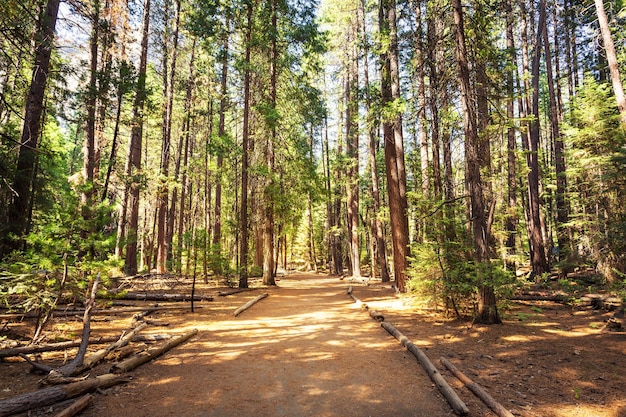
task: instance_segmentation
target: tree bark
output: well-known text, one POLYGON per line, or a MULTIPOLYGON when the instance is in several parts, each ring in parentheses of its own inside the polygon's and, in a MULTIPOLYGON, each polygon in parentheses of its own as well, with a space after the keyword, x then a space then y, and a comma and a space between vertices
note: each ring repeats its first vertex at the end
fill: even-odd
MULTIPOLYGON (((464 116, 466 173, 466 181, 470 193, 472 226, 474 247, 474 258, 477 263, 489 263, 488 233, 483 196, 483 185, 480 172, 480 157, 479 152, 480 148, 475 111, 473 105, 469 66, 466 47, 463 12, 460 0, 452 0, 455 28, 456 57, 459 72, 461 95, 461 100, 464 116)), ((486 278, 480 277, 478 282, 479 290, 479 301, 478 310, 475 322, 487 324, 502 323, 497 310, 494 288, 489 284, 484 282, 486 278)))
MULTIPOLYGON (((516 244, 517 214, 516 151, 517 151, 516 132, 514 125, 514 108, 515 102, 514 69, 517 68, 517 62, 514 38, 513 17, 514 19, 512 0, 505 2, 507 48, 509 49, 509 59, 511 68, 507 73, 507 99, 506 106, 508 123, 510 124, 507 130, 507 178, 508 200, 508 210, 506 222, 508 255, 514 255, 516 244)), ((514 268, 515 264, 507 260, 506 265, 514 268)))
POLYGON ((347 222, 352 276, 361 277, 360 258, 360 250, 358 229, 359 225, 359 188, 358 184, 359 158, 358 105, 358 54, 357 50, 358 30, 358 23, 350 18, 350 27, 346 46, 349 50, 346 72, 345 94, 346 100, 345 112, 346 138, 346 156, 347 160, 346 177, 347 201, 347 222))
POLYGON ((248 171, 249 157, 248 153, 249 143, 250 125, 249 121, 250 113, 250 68, 251 44, 253 21, 253 2, 249 1, 247 8, 247 24, 245 36, 245 42, 244 97, 242 144, 241 185, 240 218, 239 226, 240 228, 240 251, 239 255, 240 259, 239 264, 240 273, 239 280, 239 288, 248 288, 248 259, 249 237, 248 210, 248 171))
POLYGON ((175 9, 175 22, 173 38, 171 66, 167 72, 168 62, 168 48, 166 47, 169 43, 169 17, 167 12, 165 16, 164 29, 164 46, 163 56, 164 72, 163 76, 164 88, 164 103, 163 116, 161 160, 159 187, 157 191, 158 206, 157 247, 157 273, 163 273, 168 270, 167 261, 169 257, 173 234, 168 233, 168 201, 169 191, 168 182, 171 140, 172 121, 174 92, 174 85, 178 52, 178 48, 180 13, 180 0, 174 1, 175 9))
MULTIPOLYGON (((369 78, 369 64, 368 60, 369 50, 365 19, 365 0, 361 0, 360 7, 361 15, 363 54, 364 63, 363 68, 365 95, 365 103, 367 115, 367 129, 369 141, 369 162, 371 174, 371 189, 373 204, 373 218, 372 239, 374 243, 374 252, 371 259, 375 257, 377 265, 380 270, 380 277, 382 282, 390 282, 390 277, 388 268, 382 222, 380 218, 380 211, 381 207, 377 159, 378 143, 378 137, 377 132, 380 121, 379 116, 375 114, 372 108, 372 93, 369 78)), ((376 276, 376 265, 372 260, 372 279, 376 276)))
POLYGON ((133 106, 133 115, 127 162, 125 172, 126 178, 129 182, 124 193, 123 214, 128 206, 130 209, 127 231, 123 227, 125 216, 120 219, 121 234, 118 228, 118 239, 126 238, 126 252, 124 269, 127 274, 132 275, 137 274, 137 251, 139 216, 139 202, 141 182, 139 178, 141 174, 142 141, 143 131, 143 112, 146 96, 146 76, 149 32, 150 10, 150 0, 145 0, 142 35, 141 51, 135 100, 133 106))
POLYGON ((531 229, 529 238, 531 247, 531 263, 533 271, 537 276, 549 271, 541 229, 541 205, 539 193, 539 156, 538 156, 540 136, 539 113, 539 88, 541 48, 546 19, 546 7, 545 0, 541 0, 539 12, 539 22, 534 54, 532 61, 532 109, 533 119, 530 124, 529 135, 529 150, 527 158, 529 171, 528 176, 529 212, 531 229))
MULTIPOLYGON (((406 173, 404 161, 402 126, 402 116, 397 110, 394 115, 383 121, 383 128, 386 171, 392 234, 394 267, 394 277, 398 291, 406 292, 406 285, 409 250, 409 236, 406 189, 406 173)), ((382 76, 381 81, 382 105, 388 107, 398 103, 400 99, 400 88, 398 54, 398 45, 396 25, 396 5, 395 0, 382 0, 379 8, 381 30, 382 34, 389 37, 388 48, 383 54, 382 76)))

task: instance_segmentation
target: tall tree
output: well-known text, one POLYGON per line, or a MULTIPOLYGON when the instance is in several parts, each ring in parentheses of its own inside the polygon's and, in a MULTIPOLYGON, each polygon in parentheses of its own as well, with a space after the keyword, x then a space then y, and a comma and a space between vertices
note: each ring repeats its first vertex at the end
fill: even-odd
POLYGON ((537 276, 549 271, 542 234, 541 221, 541 205, 539 191, 539 153, 540 131, 539 86, 541 49, 543 42, 543 33, 546 29, 546 4, 545 0, 541 0, 539 7, 539 21, 537 29, 537 35, 532 62, 532 111, 533 119, 530 123, 529 136, 529 151, 527 155, 528 171, 529 224, 530 228, 531 261, 533 271, 537 276))
POLYGON ((361 18, 361 30, 363 53, 363 69, 365 96, 365 103, 367 115, 367 131, 369 142, 369 166, 371 178, 371 191, 373 203, 372 238, 374 242, 374 252, 372 260, 375 256, 377 265, 372 261, 372 275, 373 279, 377 275, 376 268, 380 268, 380 277, 382 282, 389 282, 390 278, 389 274, 384 237, 382 221, 380 217, 381 203, 379 180, 377 157, 378 147, 378 138, 379 116, 377 115, 373 105, 373 87, 370 83, 369 72, 369 41, 367 36, 365 12, 365 0, 361 0, 359 7, 361 18))
POLYGON ((358 21, 352 16, 349 20, 346 40, 347 56, 345 82, 345 103, 346 151, 347 165, 346 170, 347 212, 347 220, 349 243, 349 248, 352 276, 357 277, 361 276, 360 260, 359 227, 359 140, 358 113, 358 53, 357 49, 358 41, 358 21))
POLYGON ((134 98, 131 132, 128 149, 128 156, 125 169, 125 174, 127 183, 125 190, 118 230, 118 247, 120 247, 120 241, 126 240, 126 249, 124 269, 127 274, 137 274, 137 250, 139 226, 139 202, 141 183, 142 142, 144 117, 143 112, 146 99, 146 78, 148 47, 151 0, 144 0, 141 49, 135 99, 134 98), (128 220, 125 219, 129 210, 128 220))
MULTIPOLYGON (((474 248, 474 257, 477 263, 489 263, 488 235, 483 196, 483 188, 480 171, 480 159, 479 152, 480 148, 475 111, 473 105, 473 93, 471 88, 469 64, 466 46, 464 23, 464 16, 460 0, 453 0, 452 4, 454 19, 456 51, 456 57, 459 74, 462 107, 464 116, 466 172, 466 180, 469 189, 471 205, 471 214, 474 248)), ((498 313, 494 288, 488 281, 488 277, 479 276, 479 300, 478 311, 474 322, 489 324, 500 323, 501 320, 498 313)))
POLYGON ((383 125, 385 160, 393 248, 394 270, 394 278, 398 291, 405 293, 406 289, 408 258, 410 253, 406 187, 406 172, 404 160, 404 149, 402 127, 402 115, 398 108, 401 99, 400 92, 400 80, 398 50, 398 42, 396 20, 396 5, 395 0, 381 0, 379 7, 379 22, 381 35, 387 37, 386 48, 383 52, 382 60, 381 93, 381 103, 386 113, 383 125))
POLYGON ((37 174, 36 168, 42 116, 44 112, 44 100, 48 76, 50 69, 50 60, 54 42, 55 31, 60 0, 48 0, 40 15, 35 36, 35 56, 31 81, 26 100, 17 164, 12 186, 12 193, 13 197, 9 207, 7 227, 0 250, 0 256, 5 255, 13 250, 22 248, 24 243, 24 235, 28 228, 32 195, 32 188, 37 174))
POLYGON ((242 134, 242 148, 241 181, 240 218, 239 224, 240 230, 240 241, 239 264, 240 271, 239 282, 239 288, 248 288, 248 263, 249 247, 248 184, 249 150, 250 122, 250 100, 251 68, 250 70, 252 41, 253 19, 254 4, 253 0, 247 0, 247 16, 245 34, 244 82, 244 87, 243 98, 244 102, 242 134))

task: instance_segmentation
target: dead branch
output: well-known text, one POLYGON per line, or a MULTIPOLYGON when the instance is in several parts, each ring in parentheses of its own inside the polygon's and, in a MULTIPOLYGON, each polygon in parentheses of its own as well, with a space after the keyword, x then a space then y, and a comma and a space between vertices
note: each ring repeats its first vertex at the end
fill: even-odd
POLYGON ((233 313, 235 317, 251 307, 255 304, 260 301, 264 298, 268 297, 269 293, 265 293, 265 294, 260 295, 249 301, 242 306, 237 309, 233 313))
POLYGON ((498 402, 480 385, 474 382, 457 368, 453 364, 443 357, 440 358, 441 363, 467 387, 471 391, 480 399, 495 413, 500 417, 514 417, 513 414, 498 402))
POLYGON ((106 347, 95 352, 86 357, 82 366, 76 369, 72 374, 74 375, 78 375, 85 371, 94 367, 98 363, 106 357, 109 353, 126 345, 142 330, 149 325, 146 323, 142 323, 127 334, 122 336, 119 340, 106 347))
POLYGON ((469 410, 465 403, 461 400, 425 354, 405 336, 392 325, 387 322, 382 322, 380 325, 392 335, 416 357, 431 379, 437 386, 457 415, 467 415, 469 410))
MULTIPOLYGON (((0 350, 0 359, 10 357, 16 357, 22 354, 29 354, 58 351, 73 348, 80 346, 81 342, 79 339, 74 341, 70 341, 54 343, 46 345, 34 345, 22 346, 8 349, 0 350)), ((155 342, 165 340, 171 338, 169 335, 161 334, 155 335, 140 335, 133 337, 132 342, 155 342)), ((117 337, 101 337, 97 338, 89 338, 89 345, 105 344, 114 342, 120 339, 117 337)))
POLYGON ((194 329, 178 337, 172 339, 164 344, 138 353, 121 362, 113 365, 110 371, 112 373, 118 374, 128 372, 143 364, 148 362, 154 359, 173 348, 181 344, 198 333, 198 329, 194 329))
POLYGON ((61 411, 62 412, 57 413, 55 417, 72 417, 78 414, 87 408, 93 401, 93 395, 87 394, 77 400, 72 404, 68 407, 61 411))

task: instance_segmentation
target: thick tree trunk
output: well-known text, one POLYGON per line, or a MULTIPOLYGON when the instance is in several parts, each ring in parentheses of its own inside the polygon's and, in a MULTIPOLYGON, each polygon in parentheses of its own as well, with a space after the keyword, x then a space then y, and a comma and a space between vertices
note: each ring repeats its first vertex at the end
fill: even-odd
POLYGON ((33 186, 36 176, 37 155, 44 108, 44 99, 48 75, 50 67, 50 58, 53 47, 59 4, 60 0, 48 0, 45 9, 40 18, 36 39, 35 57, 30 87, 27 95, 17 163, 12 185, 13 193, 13 198, 8 210, 8 221, 2 237, 3 241, 0 247, 0 257, 15 249, 22 249, 24 244, 24 235, 28 228, 33 186))
MULTIPOLYGON (((394 265, 394 277, 398 291, 405 292, 406 288, 408 260, 409 253, 410 255, 406 187, 406 171, 405 171, 401 113, 397 113, 388 120, 384 120, 383 127, 386 171, 390 211, 394 265)), ((381 89, 383 106, 389 106, 400 100, 400 87, 396 22, 396 7, 395 0, 382 0, 380 4, 380 17, 381 33, 389 35, 389 45, 383 56, 382 77, 381 89)))
MULTIPOLYGON (((466 181, 469 188, 471 203, 471 212, 474 248, 474 256, 477 263, 489 262, 488 236, 480 171, 480 158, 479 153, 480 147, 477 129, 475 112, 473 106, 469 67, 467 56, 464 26, 464 18, 460 0, 452 0, 455 28, 456 57, 459 72, 461 95, 461 100, 464 116, 465 138, 466 172, 466 181)), ((497 311, 495 295, 493 287, 483 282, 484 278, 479 281, 479 302, 477 315, 474 321, 487 324, 502 323, 497 311)))

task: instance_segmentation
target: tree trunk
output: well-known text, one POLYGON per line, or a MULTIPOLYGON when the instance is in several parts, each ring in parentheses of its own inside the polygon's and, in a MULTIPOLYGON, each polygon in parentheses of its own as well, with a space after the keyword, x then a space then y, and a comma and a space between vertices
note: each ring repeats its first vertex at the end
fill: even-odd
POLYGON ((549 271, 541 229, 541 206, 539 192, 539 159, 538 154, 540 137, 539 112, 539 88, 541 48, 546 19, 546 7, 545 0, 541 0, 539 12, 540 14, 536 43, 532 63, 532 112, 534 119, 530 122, 529 137, 529 150, 527 158, 528 168, 529 209, 531 232, 529 238, 532 249, 531 254, 531 262, 533 271, 537 276, 549 271))
MULTIPOLYGON (((150 9, 150 0, 145 0, 144 11, 140 60, 135 100, 133 107, 133 115, 128 159, 126 166, 126 177, 129 183, 125 192, 125 202, 130 208, 130 213, 126 238, 126 253, 124 271, 131 276, 137 273, 137 251, 139 216, 139 200, 141 183, 140 179, 141 169, 143 125, 143 112, 146 96, 146 75, 149 31, 150 9)), ((120 222, 125 221, 121 218, 120 222)))
MULTIPOLYGON (((264 254, 263 255, 263 285, 276 285, 275 278, 275 263, 274 252, 275 248, 274 239, 275 232, 274 215, 274 179, 275 161, 274 148, 277 137, 277 126, 278 120, 271 120, 270 135, 267 139, 265 153, 268 174, 264 191, 265 214, 264 218, 263 241, 264 254)), ((277 93, 278 71, 278 54, 277 39, 278 35, 277 18, 277 0, 272 0, 271 21, 271 42, 270 97, 271 105, 275 113, 277 113, 277 93)))
MULTIPOLYGON (((160 183, 157 191, 158 205, 157 248, 157 273, 163 273, 168 270, 167 262, 173 235, 167 233, 168 207, 168 202, 169 190, 168 183, 171 140, 173 105, 178 45, 180 14, 180 0, 175 0, 175 22, 173 38, 171 66, 169 71, 167 71, 168 63, 169 25, 169 14, 165 13, 164 32, 164 42, 163 59, 164 75, 163 73, 164 90, 163 129, 162 145, 161 154, 160 183)), ((165 5, 168 11, 168 1, 165 5)))
POLYGON ((35 58, 31 82, 26 100, 17 164, 12 186, 13 192, 13 198, 8 210, 8 220, 0 251, 0 255, 8 254, 12 250, 24 249, 24 235, 28 228, 33 184, 36 177, 36 172, 38 145, 44 110, 44 100, 48 75, 50 67, 50 58, 53 47, 59 4, 60 0, 48 0, 45 9, 40 18, 39 26, 35 37, 36 41, 35 58))
MULTIPOLYGON (((220 139, 220 144, 223 145, 226 132, 225 119, 228 97, 228 87, 227 83, 228 77, 229 49, 229 39, 230 21, 227 16, 226 20, 223 43, 221 77, 221 91, 219 113, 218 135, 220 139)), ((223 153, 226 149, 220 148, 217 155, 216 168, 217 175, 215 189, 215 205, 214 209, 215 213, 213 232, 213 245, 215 246, 213 250, 217 252, 221 251, 221 223, 222 201, 222 179, 223 153)), ((216 273, 221 273, 221 271, 213 271, 216 273)))
MULTIPOLYGON (((471 204, 471 213, 474 247, 474 255, 476 263, 489 262, 489 254, 487 228, 480 171, 480 157, 479 153, 480 147, 477 129, 475 111, 473 107, 473 94, 471 88, 469 66, 467 56, 464 26, 464 18, 460 0, 452 0, 455 28, 456 57, 459 72, 461 96, 461 101, 464 117, 466 168, 466 181, 469 188, 471 204)), ((494 288, 484 282, 484 277, 479 277, 479 299, 478 312, 474 322, 487 324, 502 323, 497 310, 494 288)))
MULTIPOLYGON (((543 38, 545 50, 546 68, 547 81, 550 101, 550 111, 549 115, 551 124, 552 137, 554 144, 554 151, 556 178, 556 208, 557 212, 556 221, 558 249, 560 255, 567 255, 569 246, 569 234, 566 225, 568 221, 568 211, 566 199, 566 180, 565 163, 564 144, 562 135, 560 131, 560 115, 559 104, 555 89, 555 80, 552 69, 552 57, 547 27, 544 31, 543 38)), ((556 81, 558 84, 558 72, 556 81)))
POLYGON ((616 52, 604 6, 603 0, 594 0, 603 41, 603 44, 610 72, 610 76, 617 103, 621 116, 622 123, 626 126, 626 98, 618 66, 618 62, 616 52))
MULTIPOLYGON (((92 29, 90 37, 90 63, 89 82, 86 101, 86 113, 85 136, 83 147, 83 174, 84 187, 81 196, 81 213, 86 226, 92 217, 93 197, 95 193, 96 149, 96 118, 97 96, 98 66, 98 52, 100 32, 100 4, 99 0, 93 1, 93 13, 90 17, 92 22, 92 29)), ((81 237, 85 239, 90 230, 81 230, 81 237)))
POLYGON ((375 114, 372 109, 372 94, 369 79, 369 64, 368 60, 369 50, 367 39, 367 34, 365 20, 365 0, 362 0, 360 4, 361 15, 363 53, 363 57, 364 63, 363 68, 367 118, 367 128, 369 140, 369 160, 372 184, 371 189, 373 204, 373 215, 372 240, 374 243, 372 257, 372 277, 376 277, 376 265, 373 261, 375 256, 379 270, 380 268, 380 277, 382 282, 390 282, 390 277, 387 262, 382 222, 380 218, 380 207, 381 209, 377 158, 378 144, 378 137, 377 132, 379 123, 379 116, 375 114))
POLYGON ((242 145, 241 183, 240 220, 240 240, 239 267, 240 271, 239 284, 239 288, 248 288, 248 244, 249 236, 248 213, 248 155, 250 127, 249 118, 250 114, 250 68, 251 44, 253 20, 253 3, 249 2, 247 8, 247 24, 245 36, 245 43, 244 98, 242 145))
POLYGON ((346 148, 347 166, 346 170, 347 206, 347 225, 349 241, 350 258, 353 277, 361 277, 360 260, 360 250, 358 229, 359 225, 359 188, 358 184, 359 156, 358 107, 358 59, 357 44, 358 34, 357 23, 351 19, 348 38, 346 46, 350 50, 348 59, 345 89, 346 103, 345 117, 346 133, 346 148))
MULTIPOLYGON (((507 114, 507 119, 510 125, 507 131, 507 174, 508 202, 508 210, 506 222, 508 255, 514 255, 516 244, 517 216, 516 151, 517 151, 516 134, 516 130, 513 124, 514 118, 515 91, 514 82, 514 72, 516 72, 517 64, 515 45, 514 41, 513 14, 512 0, 505 2, 507 48, 509 49, 510 69, 507 73, 507 100, 506 104, 507 114)), ((511 268, 515 268, 515 263, 508 260, 504 263, 511 268)))
MULTIPOLYGON (((399 112, 383 122, 383 127, 386 171, 392 234, 395 280, 398 291, 406 292, 406 285, 409 250, 409 233, 407 212, 406 177, 404 158, 402 127, 402 117, 399 112)), ((400 100, 400 87, 396 22, 396 7, 395 0, 382 0, 379 9, 380 17, 381 33, 389 36, 389 45, 383 56, 381 91, 382 95, 382 106, 389 106, 400 100)))

